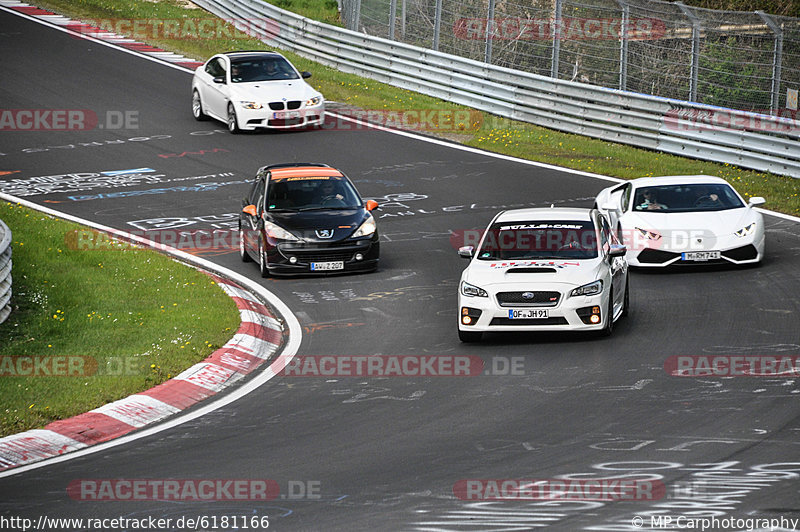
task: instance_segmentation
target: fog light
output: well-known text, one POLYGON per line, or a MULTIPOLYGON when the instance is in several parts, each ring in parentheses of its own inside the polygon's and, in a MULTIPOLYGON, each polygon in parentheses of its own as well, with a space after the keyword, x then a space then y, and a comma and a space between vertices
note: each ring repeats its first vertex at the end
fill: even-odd
POLYGON ((469 325, 472 323, 472 319, 470 316, 466 315, 462 317, 462 323, 465 325, 469 325))
POLYGON ((594 324, 598 324, 600 321, 600 316, 597 314, 592 314, 590 318, 590 322, 594 324))
POLYGON ((355 254, 355 259, 356 261, 360 261, 363 260, 364 256, 362 255, 364 254, 358 253, 355 254))
POLYGON ((293 256, 289 257, 289 262, 292 264, 296 264, 297 262, 297 257, 293 256))

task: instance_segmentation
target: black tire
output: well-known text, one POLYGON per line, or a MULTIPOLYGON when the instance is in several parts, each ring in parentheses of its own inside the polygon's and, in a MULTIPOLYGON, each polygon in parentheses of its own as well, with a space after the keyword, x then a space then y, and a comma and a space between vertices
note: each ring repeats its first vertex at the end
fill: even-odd
POLYGON ((607 319, 605 325, 601 331, 601 335, 605 337, 609 337, 613 332, 614 325, 613 308, 613 287, 612 285, 609 295, 609 300, 607 312, 607 319))
POLYGON ((241 131, 238 125, 238 122, 233 104, 229 103, 228 105, 227 122, 228 129, 231 134, 237 134, 241 132, 241 131))
POLYGON ((458 331, 459 341, 466 343, 470 343, 479 342, 482 337, 482 332, 468 331, 463 331, 459 329, 458 331))
POLYGON ((246 263, 248 262, 252 262, 252 259, 248 253, 245 247, 245 233, 243 229, 240 224, 239 229, 239 254, 242 261, 246 263))
POLYGON ((198 91, 194 89, 192 96, 192 113, 196 121, 204 121, 208 119, 208 116, 204 113, 203 108, 202 101, 198 91))
POLYGON ((621 314, 622 317, 627 317, 629 314, 629 305, 630 307, 629 298, 629 272, 627 277, 626 275, 626 282, 623 306, 624 304, 623 310, 621 314))
POLYGON ((269 273, 267 259, 266 255, 263 248, 263 244, 260 238, 259 239, 258 253, 259 259, 259 268, 262 279, 269 277, 269 273))

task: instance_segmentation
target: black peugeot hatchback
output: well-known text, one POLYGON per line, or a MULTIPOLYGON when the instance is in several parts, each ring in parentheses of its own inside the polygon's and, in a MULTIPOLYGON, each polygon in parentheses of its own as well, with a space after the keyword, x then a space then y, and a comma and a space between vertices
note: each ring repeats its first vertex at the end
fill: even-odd
POLYGON ((290 163, 265 166, 259 170, 248 196, 244 198, 239 221, 239 247, 242 260, 248 262, 254 259, 258 262, 263 277, 273 274, 325 274, 376 270, 379 258, 379 237, 374 217, 370 212, 379 206, 374 200, 364 202, 351 182, 343 173, 327 165, 311 163, 290 163))

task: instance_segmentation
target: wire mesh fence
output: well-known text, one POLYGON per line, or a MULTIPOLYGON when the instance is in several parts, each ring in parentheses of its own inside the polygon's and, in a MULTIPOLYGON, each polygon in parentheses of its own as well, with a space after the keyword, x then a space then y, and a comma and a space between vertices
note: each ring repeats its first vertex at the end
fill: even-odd
POLYGON ((613 88, 676 99, 795 118, 800 77, 800 19, 755 12, 719 11, 685 6, 681 3, 658 0, 528 0, 523 3, 510 0, 342 0, 342 19, 349 29, 521 71, 613 88))

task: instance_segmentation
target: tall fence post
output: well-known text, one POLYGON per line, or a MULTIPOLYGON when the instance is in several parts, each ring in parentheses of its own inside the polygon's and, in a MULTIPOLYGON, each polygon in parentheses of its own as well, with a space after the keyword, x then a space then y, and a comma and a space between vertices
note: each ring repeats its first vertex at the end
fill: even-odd
POLYGON ((551 63, 551 77, 558 79, 559 68, 560 40, 562 32, 562 0, 555 0, 554 9, 554 14, 552 26, 553 38, 553 45, 551 63))
POLYGON ((435 11, 434 29, 432 49, 438 52, 439 48, 440 31, 442 14, 442 0, 436 0, 435 11))
POLYGON ((407 0, 401 0, 401 26, 400 30, 401 34, 401 40, 405 40, 406 30, 406 8, 407 0))
POLYGON ((390 0, 389 19, 389 34, 388 38, 391 40, 395 40, 395 22, 397 6, 397 0, 390 0))
POLYGON ((772 83, 770 113, 777 115, 780 104, 780 93, 781 71, 783 51, 783 32, 780 26, 774 20, 771 16, 761 11, 755 11, 764 21, 775 34, 775 40, 773 58, 772 83))
POLYGON ((487 14, 485 42, 485 63, 492 63, 492 50, 494 31, 495 1, 496 0, 489 0, 487 14))
POLYGON ((629 25, 630 9, 629 5, 622 0, 616 0, 622 9, 622 15, 620 39, 620 56, 619 79, 619 90, 627 90, 627 78, 628 52, 629 38, 628 40, 629 25))
POLYGON ((688 101, 697 102, 699 64, 701 21, 685 4, 679 1, 675 3, 690 20, 692 24, 692 45, 691 68, 690 79, 689 96, 688 101))

